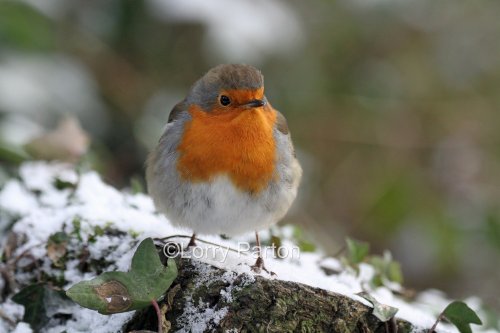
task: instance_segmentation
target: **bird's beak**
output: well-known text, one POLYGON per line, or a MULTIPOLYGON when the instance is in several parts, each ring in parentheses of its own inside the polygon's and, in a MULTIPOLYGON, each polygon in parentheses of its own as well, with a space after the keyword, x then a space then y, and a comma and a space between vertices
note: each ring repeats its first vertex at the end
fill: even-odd
POLYGON ((259 99, 255 99, 250 101, 245 104, 244 105, 244 106, 256 108, 257 107, 261 107, 266 105, 266 101, 264 100, 259 99))

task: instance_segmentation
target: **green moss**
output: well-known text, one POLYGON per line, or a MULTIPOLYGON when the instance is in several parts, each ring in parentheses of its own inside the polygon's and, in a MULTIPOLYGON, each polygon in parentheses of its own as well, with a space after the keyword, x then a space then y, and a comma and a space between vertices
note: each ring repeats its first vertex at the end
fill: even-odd
MULTIPOLYGON (((209 266, 199 269, 198 265, 207 265, 197 262, 193 264, 189 259, 177 259, 179 274, 177 280, 173 283, 179 285, 179 290, 173 299, 172 306, 166 315, 168 321, 172 323, 172 332, 184 328, 176 322, 176 318, 182 315, 187 300, 191 299, 195 307, 200 300, 204 305, 199 311, 206 311, 206 304, 215 311, 227 306, 228 312, 224 319, 215 327, 211 327, 206 331, 217 332, 225 332, 232 329, 242 332, 319 332, 358 333, 380 333, 385 332, 385 325, 372 315, 370 308, 345 296, 296 283, 277 280, 271 280, 256 276, 254 283, 247 283, 248 279, 243 275, 238 276, 230 285, 226 278, 222 278, 226 271, 209 266), (231 302, 221 295, 222 290, 227 290, 231 287, 231 302), (204 278, 200 279, 202 273, 204 278)), ((135 329, 156 329, 153 321, 145 319, 154 316, 154 311, 150 309, 137 313, 125 331, 135 329)), ((413 328, 408 322, 398 321, 399 332, 410 333, 413 328)))

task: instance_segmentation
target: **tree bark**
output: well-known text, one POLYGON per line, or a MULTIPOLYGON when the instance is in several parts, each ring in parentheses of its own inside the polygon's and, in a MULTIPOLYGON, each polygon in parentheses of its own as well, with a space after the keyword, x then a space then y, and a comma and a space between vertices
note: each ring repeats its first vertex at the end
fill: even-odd
MULTIPOLYGON (((222 332, 337 332, 345 333, 350 332, 370 333, 394 332, 396 325, 399 333, 410 332, 413 328, 411 324, 402 320, 395 320, 394 325, 382 322, 371 314, 372 309, 348 297, 302 284, 243 274, 239 275, 191 259, 182 259, 178 261, 179 275, 161 303, 162 308, 167 310, 165 330, 173 332, 183 329, 187 331, 222 332), (202 318, 217 312, 222 315, 204 325, 202 318)), ((157 322, 154 309, 149 308, 138 312, 125 328, 125 332, 143 329, 156 330, 157 322)))

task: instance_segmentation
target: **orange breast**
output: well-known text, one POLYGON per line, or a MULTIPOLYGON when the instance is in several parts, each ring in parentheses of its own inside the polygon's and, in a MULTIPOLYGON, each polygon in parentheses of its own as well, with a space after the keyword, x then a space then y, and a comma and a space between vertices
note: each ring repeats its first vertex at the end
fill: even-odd
POLYGON ((273 127, 276 120, 276 112, 268 106, 264 109, 252 109, 239 112, 229 112, 225 114, 213 114, 202 111, 199 107, 193 105, 188 109, 193 119, 185 125, 185 131, 178 149, 180 155, 177 166, 178 170, 183 178, 195 182, 209 181, 215 176, 222 174, 228 175, 235 186, 251 193, 257 193, 265 188, 274 175, 276 158, 275 151, 276 147, 273 135, 273 127))

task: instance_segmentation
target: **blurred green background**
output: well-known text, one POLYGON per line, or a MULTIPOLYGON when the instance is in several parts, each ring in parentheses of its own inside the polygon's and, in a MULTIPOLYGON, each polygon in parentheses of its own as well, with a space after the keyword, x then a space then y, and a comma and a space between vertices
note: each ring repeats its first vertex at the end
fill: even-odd
MULTIPOLYGON (((285 222, 297 224, 329 255, 343 247, 345 235, 370 242, 375 253, 388 248, 402 265, 407 285, 418 289, 438 287, 457 299, 473 294, 481 296, 489 305, 500 308, 498 287, 500 283, 500 7, 499 1, 369 0, 346 0, 342 1, 214 0, 119 0, 97 1, 39 0, 1 1, 0 6, 0 147, 1 173, 12 167, 12 152, 50 131, 67 115, 75 116, 92 141, 87 158, 108 182, 123 188, 143 179, 143 161, 158 139, 172 106, 183 98, 191 84, 213 65, 230 62, 253 64, 261 69, 266 79, 266 93, 272 104, 286 115, 305 173, 299 197, 285 222)), ((85 150, 85 135, 71 128, 53 141, 69 143, 85 150)))

